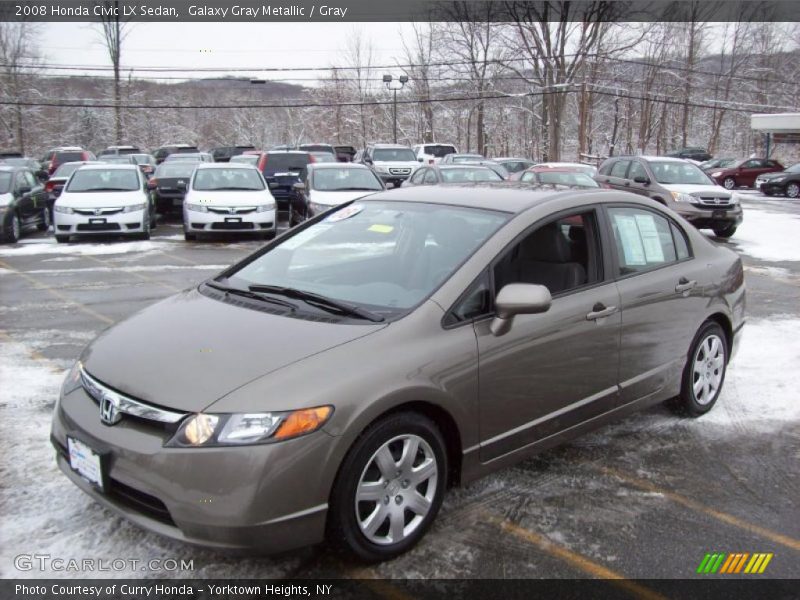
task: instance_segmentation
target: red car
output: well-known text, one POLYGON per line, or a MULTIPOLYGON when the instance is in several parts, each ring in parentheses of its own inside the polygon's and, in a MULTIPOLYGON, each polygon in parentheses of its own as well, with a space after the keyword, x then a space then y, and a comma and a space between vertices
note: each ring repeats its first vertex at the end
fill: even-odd
POLYGON ((784 170, 784 166, 775 160, 758 158, 750 158, 748 159, 740 160, 725 168, 711 170, 708 174, 717 184, 721 185, 727 189, 732 190, 738 187, 754 187, 755 179, 760 175, 767 173, 780 172, 784 170))

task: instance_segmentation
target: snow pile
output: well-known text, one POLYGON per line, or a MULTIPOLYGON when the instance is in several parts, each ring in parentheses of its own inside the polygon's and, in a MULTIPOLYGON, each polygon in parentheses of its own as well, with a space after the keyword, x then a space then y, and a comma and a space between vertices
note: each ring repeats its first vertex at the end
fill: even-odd
POLYGON ((29 256, 43 254, 76 255, 88 256, 122 254, 137 252, 144 252, 163 251, 175 246, 175 242, 149 241, 103 243, 57 244, 53 238, 48 238, 43 240, 38 240, 34 243, 21 244, 15 247, 0 248, 0 257, 29 256))
POLYGON ((798 241, 800 237, 800 217, 791 214, 771 212, 747 207, 744 212, 744 219, 731 240, 746 254, 760 260, 776 262, 795 261, 800 261, 800 245, 798 241))

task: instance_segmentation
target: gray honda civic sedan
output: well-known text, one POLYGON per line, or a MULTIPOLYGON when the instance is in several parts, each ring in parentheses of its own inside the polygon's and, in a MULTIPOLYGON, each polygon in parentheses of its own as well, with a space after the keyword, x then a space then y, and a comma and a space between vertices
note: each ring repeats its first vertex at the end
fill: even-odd
POLYGON ((545 190, 498 185, 402 188, 337 206, 294 228, 212 279, 160 302, 109 328, 85 349, 66 379, 53 417, 52 438, 61 471, 95 500, 143 527, 185 542, 220 548, 278 551, 328 540, 369 561, 394 557, 416 544, 434 520, 448 486, 461 485, 649 405, 665 401, 685 415, 700 416, 711 409, 720 395, 727 367, 744 323, 745 296, 742 263, 735 253, 710 241, 670 209, 640 196, 612 190, 545 190))

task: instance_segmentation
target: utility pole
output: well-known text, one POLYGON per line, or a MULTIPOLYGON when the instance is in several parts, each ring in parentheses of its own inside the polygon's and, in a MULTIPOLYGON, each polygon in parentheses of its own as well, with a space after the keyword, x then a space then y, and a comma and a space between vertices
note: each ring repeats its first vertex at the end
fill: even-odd
POLYGON ((393 140, 396 145, 397 141, 397 91, 403 88, 409 79, 407 75, 401 75, 397 81, 399 85, 393 83, 394 80, 392 74, 383 74, 383 81, 386 85, 387 89, 393 90, 393 140))

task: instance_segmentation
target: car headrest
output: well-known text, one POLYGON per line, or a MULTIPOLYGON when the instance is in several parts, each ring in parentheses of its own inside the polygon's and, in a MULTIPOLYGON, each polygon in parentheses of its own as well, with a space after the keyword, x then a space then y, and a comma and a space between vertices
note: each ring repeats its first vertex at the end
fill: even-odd
POLYGON ((526 238, 522 243, 520 249, 520 258, 524 260, 555 263, 565 263, 571 261, 571 249, 567 240, 556 222, 541 228, 526 238))

